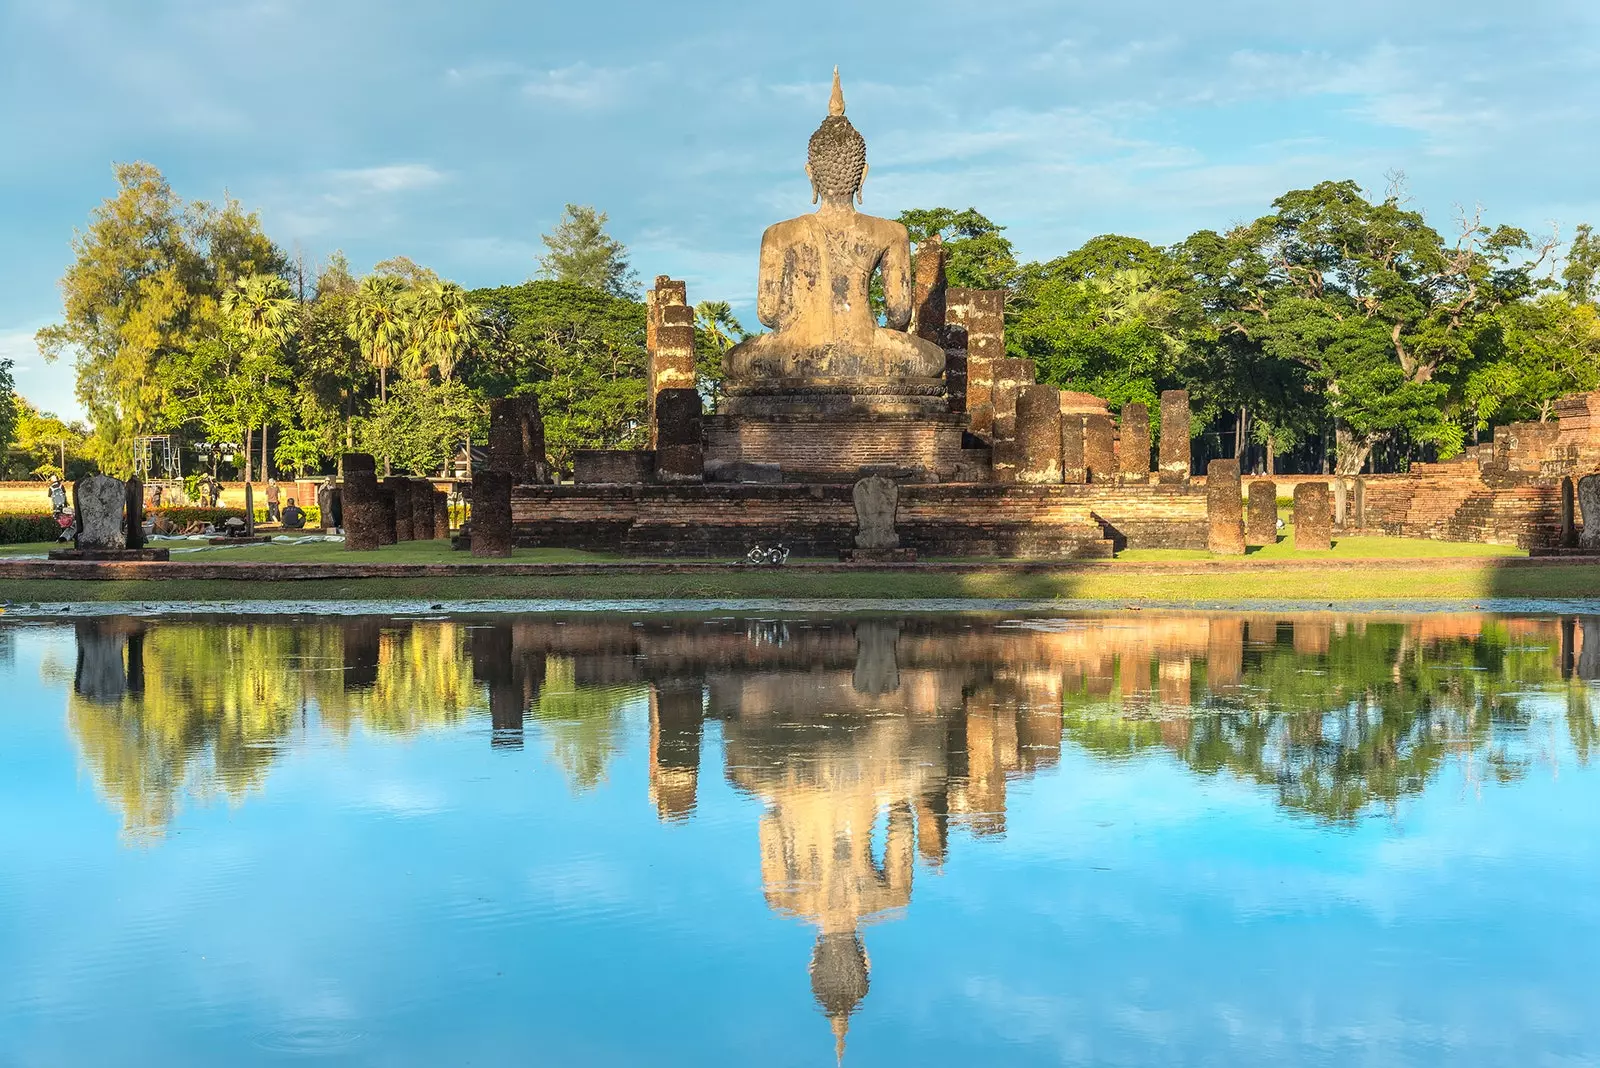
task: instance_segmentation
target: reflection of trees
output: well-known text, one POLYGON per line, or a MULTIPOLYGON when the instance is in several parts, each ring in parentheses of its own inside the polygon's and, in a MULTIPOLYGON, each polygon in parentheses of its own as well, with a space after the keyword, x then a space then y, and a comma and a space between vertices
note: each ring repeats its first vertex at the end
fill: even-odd
POLYGON ((531 711, 541 724, 543 738, 553 759, 563 768, 574 790, 589 790, 603 780, 606 766, 621 746, 623 731, 623 710, 629 703, 645 698, 646 688, 635 684, 581 684, 573 657, 550 656, 545 663, 544 685, 531 711))

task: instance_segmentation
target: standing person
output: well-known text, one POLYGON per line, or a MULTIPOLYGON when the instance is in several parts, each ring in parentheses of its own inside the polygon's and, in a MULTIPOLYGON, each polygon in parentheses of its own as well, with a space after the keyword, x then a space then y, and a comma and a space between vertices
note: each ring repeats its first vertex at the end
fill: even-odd
POLYGON ((268 522, 278 521, 280 517, 279 505, 280 495, 279 485, 275 478, 268 478, 265 494, 267 503, 266 512, 266 518, 268 522))
POLYGON ((65 542, 72 539, 76 522, 75 517, 69 510, 67 504, 67 492, 60 476, 52 474, 49 486, 49 496, 54 517, 61 529, 56 541, 65 542))

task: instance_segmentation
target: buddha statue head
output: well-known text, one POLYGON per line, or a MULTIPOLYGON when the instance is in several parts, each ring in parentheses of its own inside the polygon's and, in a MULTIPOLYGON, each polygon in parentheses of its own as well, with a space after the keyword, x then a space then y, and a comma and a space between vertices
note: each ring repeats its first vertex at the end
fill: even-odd
POLYGON ((809 139, 806 172, 813 189, 813 204, 821 199, 831 203, 860 201, 862 187, 867 171, 865 140, 845 116, 845 105, 837 67, 835 66, 828 115, 809 139))

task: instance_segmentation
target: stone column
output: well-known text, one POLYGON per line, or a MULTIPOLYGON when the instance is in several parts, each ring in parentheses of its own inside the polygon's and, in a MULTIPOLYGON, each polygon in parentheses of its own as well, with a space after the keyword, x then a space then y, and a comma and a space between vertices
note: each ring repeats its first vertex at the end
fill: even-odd
POLYGON ((1229 459, 1210 460, 1207 471, 1208 548, 1212 553, 1226 555, 1243 555, 1246 550, 1240 471, 1238 461, 1229 459))
POLYGON ((943 331, 946 320, 946 283, 945 268, 946 254, 939 236, 935 234, 917 246, 913 268, 913 308, 910 332, 918 337, 936 344, 943 344, 943 331))
POLYGON ((520 398, 491 398, 489 402, 488 457, 486 466, 518 474, 523 470, 524 460, 520 398))
POLYGON ((511 504, 512 477, 509 473, 493 469, 475 472, 472 485, 471 554, 475 557, 506 557, 511 555, 513 534, 511 504))
POLYGON ((378 484, 377 497, 380 518, 378 532, 380 545, 393 545, 397 543, 395 527, 396 517, 396 505, 393 486, 385 480, 378 484))
POLYGON ((1295 487, 1293 515, 1294 529, 1293 543, 1296 550, 1316 550, 1323 551, 1331 549, 1332 520, 1329 487, 1325 482, 1306 482, 1295 487))
POLYGON ((1330 484, 1333 496, 1333 522, 1336 527, 1342 529, 1346 526, 1348 515, 1348 505, 1349 487, 1348 480, 1342 477, 1335 477, 1330 484))
POLYGON ((1578 540, 1575 510, 1575 489, 1573 480, 1569 477, 1563 477, 1560 484, 1560 506, 1561 524, 1559 546, 1563 548, 1571 548, 1576 547, 1578 540))
POLYGON ((384 480, 384 490, 393 496, 394 517, 393 524, 395 542, 407 542, 413 540, 411 493, 412 480, 408 477, 392 476, 384 480))
POLYGON ((655 452, 655 475, 658 482, 698 482, 703 480, 704 454, 702 399, 697 389, 689 388, 663 389, 657 396, 657 446, 655 452))
POLYGON ((1062 466, 1062 482, 1070 484, 1083 484, 1088 480, 1085 457, 1085 439, 1084 416, 1077 414, 1065 414, 1060 416, 1061 424, 1062 466))
POLYGON ((1252 546, 1267 546, 1276 544, 1276 529, 1277 515, 1275 482, 1256 479, 1249 484, 1246 523, 1246 544, 1252 546))
POLYGON ((1590 552, 1600 552, 1600 473, 1582 476, 1577 482, 1576 491, 1582 522, 1578 540, 1579 547, 1590 552))
POLYGON ((253 536, 255 532, 253 488, 252 484, 247 481, 244 485, 244 508, 245 532, 247 536, 253 536))
POLYGON ((1004 291, 953 288, 947 291, 946 312, 947 322, 965 327, 967 332, 967 410, 971 416, 971 433, 986 437, 994 434, 993 390, 995 363, 1004 357, 1004 291))
POLYGON ((1117 452, 1118 470, 1124 482, 1140 484, 1148 483, 1150 471, 1150 434, 1148 408, 1142 403, 1130 402, 1122 407, 1120 419, 1120 438, 1117 452))
POLYGON ((422 541, 433 540, 435 536, 434 525, 434 492, 432 483, 428 479, 413 478, 411 482, 410 500, 411 504, 411 531, 413 540, 422 541))
MULTIPOLYGON (((650 386, 653 405, 659 402, 660 392, 671 389, 695 389, 695 341, 693 309, 687 305, 676 304, 662 307, 657 349, 650 386)), ((654 418, 651 427, 651 446, 658 444, 659 418, 654 418)))
POLYGON ((435 509, 434 524, 434 537, 439 540, 450 540, 449 496, 447 492, 441 489, 434 492, 433 499, 435 509))
POLYGON ((1017 481, 1027 483, 1060 483, 1062 479, 1062 436, 1059 392, 1053 385, 1024 385, 1019 392, 1016 410, 1016 440, 1018 448, 1017 481))
POLYGON ((650 430, 650 443, 653 448, 655 420, 654 412, 655 396, 657 390, 659 342, 664 308, 671 306, 686 306, 686 282, 674 280, 663 274, 655 279, 655 287, 646 293, 647 314, 646 333, 647 362, 646 371, 646 385, 647 425, 650 430))
POLYGON ((1019 391, 1023 386, 1033 384, 1035 380, 1035 364, 1030 360, 1011 358, 1004 358, 994 361, 992 394, 993 416, 993 435, 999 438, 1015 438, 1016 407, 1019 391))
POLYGON ((1172 390, 1161 393, 1160 404, 1159 479, 1162 484, 1179 484, 1187 482, 1190 476, 1190 412, 1188 391, 1172 390))
POLYGON ((1017 481, 1019 448, 1014 438, 997 438, 991 446, 991 468, 993 480, 1000 483, 1012 483, 1017 481))
POLYGON ((123 545, 130 549, 144 549, 144 484, 136 475, 122 484, 123 500, 122 511, 123 545))
POLYGON ((949 411, 958 413, 967 412, 968 335, 964 326, 947 323, 942 332, 940 343, 945 353, 945 383, 949 411))
POLYGON ((1084 456, 1087 480, 1092 483, 1110 483, 1116 480, 1116 463, 1114 443, 1114 427, 1109 415, 1091 414, 1083 417, 1084 439, 1084 456))
POLYGON ((383 543, 380 534, 383 519, 374 457, 363 453, 346 453, 342 458, 341 466, 344 472, 341 507, 345 533, 345 549, 355 551, 374 551, 383 543))

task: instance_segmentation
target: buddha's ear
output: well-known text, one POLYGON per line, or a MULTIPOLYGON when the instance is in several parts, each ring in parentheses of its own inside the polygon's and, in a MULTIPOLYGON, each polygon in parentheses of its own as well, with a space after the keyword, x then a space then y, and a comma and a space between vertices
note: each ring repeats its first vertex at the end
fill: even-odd
POLYGON ((862 171, 856 194, 856 202, 859 204, 863 203, 863 195, 862 191, 869 169, 869 165, 864 162, 862 166, 862 171))
POLYGON ((805 165, 805 172, 811 185, 813 193, 812 204, 818 203, 819 197, 819 193, 812 166, 809 162, 805 165))

